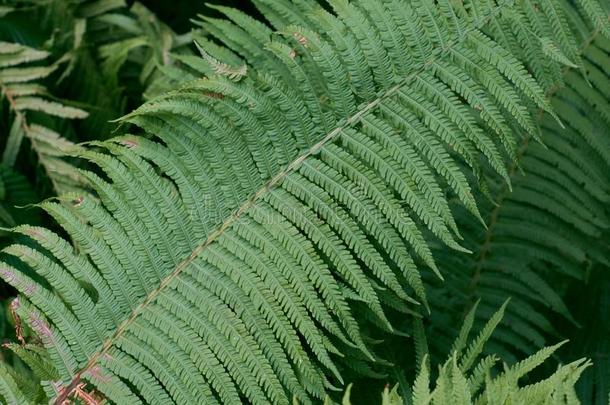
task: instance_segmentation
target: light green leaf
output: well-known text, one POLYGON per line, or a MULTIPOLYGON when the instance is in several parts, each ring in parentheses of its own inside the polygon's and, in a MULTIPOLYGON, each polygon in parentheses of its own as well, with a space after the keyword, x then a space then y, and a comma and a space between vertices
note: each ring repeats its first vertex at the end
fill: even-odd
POLYGON ((78 108, 63 105, 57 102, 48 101, 38 97, 20 97, 15 100, 15 106, 16 110, 21 111, 27 110, 34 111, 40 111, 50 115, 52 115, 63 118, 74 119, 80 119, 85 118, 89 115, 87 112, 78 108))

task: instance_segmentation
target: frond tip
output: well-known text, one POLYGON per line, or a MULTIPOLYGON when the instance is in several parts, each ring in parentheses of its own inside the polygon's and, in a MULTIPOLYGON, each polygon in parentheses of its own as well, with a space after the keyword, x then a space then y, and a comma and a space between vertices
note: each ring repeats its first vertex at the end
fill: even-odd
POLYGON ((233 80, 238 80, 247 75, 247 65, 242 65, 236 68, 229 65, 225 63, 219 61, 206 52, 198 43, 197 41, 194 42, 202 56, 210 65, 215 73, 224 76, 228 77, 233 80))

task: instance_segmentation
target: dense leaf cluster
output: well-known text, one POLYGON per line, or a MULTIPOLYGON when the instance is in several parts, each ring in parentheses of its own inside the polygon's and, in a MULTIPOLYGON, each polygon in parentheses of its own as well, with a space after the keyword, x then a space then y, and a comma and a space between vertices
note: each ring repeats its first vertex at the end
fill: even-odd
POLYGON ((603 306, 610 294, 607 288, 588 288, 590 280, 608 286, 610 211, 610 25, 608 5, 597 0, 325 0, 253 0, 257 16, 227 6, 209 6, 215 16, 199 15, 190 34, 177 35, 139 2, 128 8, 121 0, 51 1, 46 8, 22 0, 0 10, 6 20, 25 12, 37 16, 56 31, 44 45, 0 37, 0 74, 6 133, 0 182, 0 220, 8 238, 0 259, 0 277, 20 294, 9 304, 18 342, 6 345, 17 356, 0 367, 0 394, 6 402, 165 403, 309 403, 340 398, 347 383, 354 382, 352 401, 377 397, 384 382, 399 384, 384 393, 384 403, 551 403, 604 402, 608 399, 609 363, 597 354, 610 352, 607 329, 591 326, 591 311, 577 306, 589 290, 603 306), (16 170, 31 163, 53 190, 31 196, 16 170), (48 215, 44 225, 21 217, 15 206, 30 203, 48 215), (587 335, 582 351, 566 345, 547 346, 568 335, 576 341, 587 335), (553 352, 563 365, 532 374, 553 352), (84 136, 81 131, 109 118, 118 118, 118 130, 105 123, 84 136), (83 83, 80 91, 61 84, 72 80, 83 83), (29 146, 35 159, 21 158, 29 146), (467 346, 471 328, 478 334, 467 346), (73 95, 70 102, 55 94, 73 95))

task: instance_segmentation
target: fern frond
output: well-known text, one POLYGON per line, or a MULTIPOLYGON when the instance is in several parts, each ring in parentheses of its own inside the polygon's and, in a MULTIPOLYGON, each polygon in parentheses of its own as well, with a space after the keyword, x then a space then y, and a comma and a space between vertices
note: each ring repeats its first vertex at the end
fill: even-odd
MULTIPOLYGON (((504 372, 496 373, 492 368, 495 361, 492 357, 485 358, 474 368, 469 365, 463 368, 458 365, 458 358, 463 355, 460 350, 452 352, 446 361, 440 366, 433 388, 430 387, 430 374, 425 358, 410 391, 413 395, 408 399, 412 405, 474 404, 500 404, 508 401, 512 403, 545 404, 550 401, 560 404, 580 404, 574 393, 574 386, 584 371, 591 366, 590 361, 582 359, 569 364, 559 366, 552 375, 540 381, 524 384, 518 380, 547 360, 563 343, 557 345, 545 348, 513 366, 504 365, 504 372)), ((386 386, 381 396, 381 405, 403 405, 404 401, 397 393, 397 386, 392 391, 386 386)), ((351 386, 346 392, 343 403, 350 405, 351 386)), ((492 316, 499 318, 491 324, 501 320, 503 309, 492 316)), ((462 335, 453 345, 453 347, 461 346, 462 335)), ((462 330, 470 329, 468 320, 462 330)), ((475 347, 480 345, 475 341, 470 346, 475 347)), ((488 333, 493 332, 494 327, 490 327, 488 333)), ((475 315, 476 308, 470 314, 475 315)))
MULTIPOLYGON (((209 40, 198 44, 218 66, 247 66, 235 81, 207 66, 207 75, 150 101, 122 119, 149 132, 150 139, 128 136, 70 151, 100 169, 81 172, 90 182, 98 198, 76 193, 39 204, 74 239, 78 254, 52 232, 30 227, 16 228, 38 242, 51 257, 17 244, 5 251, 13 260, 0 265, 0 275, 28 301, 21 311, 47 347, 60 376, 48 393, 58 405, 87 389, 102 393, 109 401, 120 403, 150 401, 160 387, 174 402, 185 403, 204 398, 210 402, 288 403, 290 397, 309 404, 343 383, 348 367, 367 374, 388 367, 368 331, 390 333, 395 329, 386 314, 395 307, 414 313, 417 305, 430 308, 423 278, 441 274, 432 247, 439 245, 467 253, 456 225, 453 197, 476 218, 482 218, 474 196, 496 175, 509 179, 508 160, 524 129, 528 137, 538 136, 533 107, 553 114, 545 90, 525 68, 523 59, 484 30, 510 3, 488 4, 485 9, 445 4, 437 9, 429 1, 329 1, 332 13, 313 1, 260 0, 255 2, 277 31, 263 44, 269 30, 248 20, 243 29, 228 21, 208 20, 202 24, 230 50, 223 52, 209 40), (417 36, 419 44, 403 42, 394 26, 406 37, 417 36), (483 115, 481 102, 491 107, 483 115), (95 291, 93 300, 84 285, 95 291), (363 306, 364 317, 354 309, 363 306)), ((457 364, 469 369, 499 317, 495 316, 459 364, 456 356, 445 366, 443 385, 458 387, 464 398, 468 381, 457 364)), ((226 11, 230 19, 243 20, 237 13, 226 11)))
MULTIPOLYGON (((527 140, 521 147, 519 166, 512 171, 512 193, 501 185, 495 195, 498 206, 488 209, 488 231, 484 233, 475 228, 476 224, 458 220, 458 225, 466 231, 464 240, 478 240, 480 245, 465 245, 477 253, 472 257, 439 255, 439 268, 461 269, 447 276, 448 289, 429 299, 433 308, 438 304, 437 311, 454 307, 460 299, 447 298, 448 291, 468 290, 470 299, 476 297, 482 301, 483 319, 506 297, 512 297, 506 316, 509 323, 501 325, 496 336, 491 343, 494 351, 508 357, 513 352, 531 353, 544 345, 550 337, 565 333, 552 321, 553 313, 559 315, 571 325, 587 324, 590 313, 575 315, 576 305, 560 291, 570 285, 582 285, 584 289, 591 272, 604 272, 608 267, 607 229, 610 225, 607 208, 610 195, 608 172, 610 168, 608 159, 610 124, 604 102, 605 87, 594 88, 587 85, 580 71, 566 70, 564 80, 567 86, 554 93, 552 103, 566 126, 565 131, 548 117, 541 118, 542 137, 545 147, 527 140)), ((580 59, 583 66, 608 66, 608 40, 598 35, 583 44, 585 49, 580 59)), ((596 389, 591 383, 587 390, 581 389, 583 398, 591 398, 596 389)), ((605 366, 595 362, 591 374, 602 373, 605 366)), ((598 402, 604 404, 606 394, 602 384, 598 402)), ((592 69, 598 83, 606 74, 592 69)), ((591 349, 591 357, 601 349, 591 349)), ((479 318, 474 325, 481 325, 483 320, 479 318)))
POLYGON ((36 82, 47 77, 57 69, 57 63, 46 66, 31 66, 29 62, 38 62, 47 58, 50 54, 23 45, 3 42, 0 46, 0 55, 2 59, 0 71, 0 87, 3 99, 7 100, 13 119, 10 132, 3 150, 3 164, 9 167, 13 166, 22 144, 24 138, 29 140, 30 144, 38 159, 38 163, 42 166, 50 179, 57 193, 65 192, 75 188, 81 188, 84 184, 72 166, 58 158, 66 149, 74 146, 71 142, 61 137, 54 131, 44 126, 32 122, 31 117, 36 117, 37 112, 50 116, 66 119, 81 119, 87 117, 88 113, 79 108, 69 106, 55 100, 51 101, 45 98, 50 96, 44 86, 36 82))
POLYGON ((8 404, 28 404, 30 403, 25 394, 21 390, 13 375, 8 365, 0 364, 0 394, 3 398, 8 404))

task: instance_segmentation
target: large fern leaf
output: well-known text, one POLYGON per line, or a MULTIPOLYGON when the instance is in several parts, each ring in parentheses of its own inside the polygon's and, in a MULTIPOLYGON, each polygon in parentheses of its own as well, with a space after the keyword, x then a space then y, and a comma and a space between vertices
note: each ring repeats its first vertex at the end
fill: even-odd
POLYGON ((156 99, 125 117, 154 136, 153 140, 128 135, 72 153, 100 167, 100 171, 81 171, 97 192, 99 200, 75 193, 39 204, 65 229, 77 246, 77 251, 50 230, 23 225, 14 229, 38 243, 38 250, 19 244, 4 250, 21 264, 0 266, 0 275, 23 294, 18 314, 41 338, 61 379, 42 383, 56 404, 93 388, 115 403, 190 403, 287 403, 293 395, 306 404, 342 383, 346 366, 364 372, 385 361, 376 354, 375 343, 362 332, 365 323, 392 334, 388 311, 414 312, 417 305, 429 307, 421 274, 439 272, 430 246, 437 242, 464 252, 448 196, 454 197, 476 218, 481 219, 472 188, 487 189, 485 174, 491 170, 508 181, 507 159, 514 158, 521 133, 538 137, 534 114, 539 108, 553 115, 543 87, 527 72, 520 55, 500 43, 486 27, 513 3, 478 1, 467 4, 365 0, 350 3, 344 0, 329 1, 332 12, 311 1, 255 0, 273 30, 233 10, 223 9, 231 21, 208 20, 202 24, 231 50, 202 41, 203 61, 182 58, 194 68, 214 73, 156 99), (363 317, 352 309, 361 302, 367 307, 363 317))

